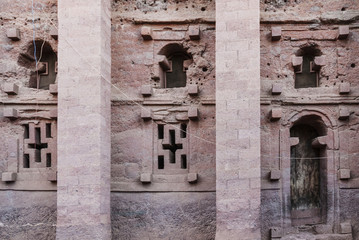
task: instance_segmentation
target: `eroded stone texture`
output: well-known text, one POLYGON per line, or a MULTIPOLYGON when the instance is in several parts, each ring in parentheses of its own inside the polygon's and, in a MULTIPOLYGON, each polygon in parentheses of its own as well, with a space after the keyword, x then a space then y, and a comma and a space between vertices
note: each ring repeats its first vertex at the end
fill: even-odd
POLYGON ((209 240, 214 239, 215 233, 215 193, 112 193, 111 198, 111 205, 112 233, 113 239, 184 239, 209 240))
POLYGON ((1 191, 0 198, 0 238, 6 240, 38 239, 55 239, 56 227, 56 192, 41 192, 33 191, 29 192, 11 191, 1 191))

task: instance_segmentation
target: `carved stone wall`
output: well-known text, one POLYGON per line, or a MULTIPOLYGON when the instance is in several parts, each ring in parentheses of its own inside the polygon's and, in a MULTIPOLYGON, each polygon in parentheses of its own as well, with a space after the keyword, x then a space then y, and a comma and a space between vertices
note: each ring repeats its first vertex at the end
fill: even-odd
POLYGON ((114 1, 112 16, 112 110, 112 218, 113 235, 117 238, 124 236, 128 238, 174 238, 213 239, 215 232, 215 148, 215 14, 213 1, 194 0, 187 1, 114 1), (185 86, 175 87, 167 82, 173 78, 169 75, 174 71, 178 71, 186 77, 185 86), (174 55, 183 56, 183 68, 176 69, 176 62, 172 61, 174 55), (179 215, 177 210, 182 208, 184 212, 179 215), (135 221, 135 232, 131 226, 135 221))
POLYGON ((358 175, 356 165, 359 147, 357 143, 358 100, 359 88, 357 83, 358 71, 358 41, 357 20, 359 5, 351 1, 333 1, 329 2, 311 1, 261 1, 261 119, 262 217, 262 239, 275 239, 281 237, 285 239, 292 237, 317 238, 330 236, 336 239, 357 239, 359 220, 348 213, 355 210, 354 204, 349 206, 343 196, 349 197, 353 203, 357 201, 352 197, 358 187, 358 175), (318 150, 319 177, 318 181, 320 208, 311 207, 298 211, 291 205, 291 184, 293 164, 296 160, 291 153, 300 140, 290 136, 290 129, 297 124, 311 125, 320 136, 309 145, 318 150), (317 86, 298 88, 295 82, 305 65, 303 57, 312 54, 311 71, 318 73, 317 86), (314 225, 302 227, 311 220, 314 225))
MULTIPOLYGON (((35 28, 35 40, 40 46, 37 50, 36 54, 38 62, 47 58, 40 58, 41 53, 50 50, 56 55, 57 51, 57 41, 51 34, 52 27, 57 23, 57 1, 34 1, 34 24, 32 24, 32 10, 31 1, 11 1, 5 0, 0 3, 0 105, 0 213, 0 239, 55 239, 56 229, 56 192, 57 150, 57 107, 56 84, 49 89, 36 89, 30 83, 37 83, 37 79, 47 69, 39 63, 37 72, 34 56, 33 40, 35 28)), ((53 81, 56 75, 53 69, 56 65, 51 65, 53 81)))
MULTIPOLYGON (((233 230, 240 228, 253 229, 253 238, 258 238, 258 209, 260 204, 261 212, 260 219, 261 239, 359 239, 358 199, 359 189, 358 151, 359 147, 358 134, 359 3, 352 0, 311 1, 297 0, 260 0, 260 62, 249 61, 249 56, 241 54, 257 47, 257 32, 241 31, 256 28, 250 21, 233 21, 238 18, 245 19, 255 12, 257 2, 250 0, 226 1, 200 0, 181 1, 169 0, 113 0, 111 17, 112 81, 111 106, 111 217, 112 237, 116 239, 177 239, 215 239, 216 224, 221 224, 223 236, 230 230, 237 237, 233 230), (313 181, 320 201, 318 209, 309 208, 304 211, 293 211, 291 194, 292 162, 297 159, 290 154, 300 140, 290 134, 290 129, 305 124, 315 129, 319 136, 307 143, 319 153, 319 180, 313 181), (260 63, 261 94, 261 123, 254 126, 250 123, 252 101, 247 102, 244 89, 255 88, 251 67, 256 69, 260 63), (259 164, 253 160, 250 164, 244 156, 256 154, 259 149, 259 141, 249 140, 252 132, 246 131, 251 127, 260 129, 261 175, 258 183, 259 164), (216 136, 225 142, 225 149, 235 148, 217 157, 229 157, 221 166, 216 166, 216 136), (216 80, 216 50, 221 67, 233 73, 220 74, 222 82, 216 80), (216 29, 215 3, 230 10, 217 17, 220 28, 216 29), (216 91, 222 97, 240 99, 224 105, 215 100, 216 91), (261 203, 256 199, 247 200, 247 189, 253 189, 255 197, 261 187, 261 203), (216 185, 216 169, 225 170, 223 185, 216 185), (216 108, 228 112, 227 118, 216 119, 216 108), (174 84, 168 84, 174 72, 179 73, 181 79, 175 79, 174 84), (223 201, 216 200, 217 192, 230 198, 223 201), (300 80, 303 72, 312 77, 307 82, 300 80), (229 43, 215 48, 217 38, 229 43), (223 218, 216 216, 217 211, 229 213, 223 218), (238 114, 242 117, 241 121, 233 120, 232 116, 238 114), (254 214, 238 214, 251 208, 254 214), (231 60, 237 58, 244 60, 237 64, 231 60), (231 95, 222 90, 230 88, 231 95), (238 70, 242 75, 233 75, 238 70)), ((35 0, 32 10, 31 1, 2 0, 0 4, 0 199, 0 239, 55 239, 57 172, 57 44, 57 0, 35 0), (47 58, 40 53, 48 53, 47 58)), ((80 56, 74 60, 84 63, 84 58, 80 56)), ((79 28, 74 36, 83 34, 79 28)), ((68 145, 76 144, 76 137, 68 145)), ((75 116, 78 110, 70 109, 75 116)))

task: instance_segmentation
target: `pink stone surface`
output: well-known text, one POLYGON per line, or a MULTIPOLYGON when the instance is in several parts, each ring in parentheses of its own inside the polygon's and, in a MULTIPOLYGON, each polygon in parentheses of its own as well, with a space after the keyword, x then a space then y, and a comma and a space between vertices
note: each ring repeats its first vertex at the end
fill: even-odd
POLYGON ((243 0, 221 0, 216 2, 216 29, 217 33, 216 42, 216 138, 217 146, 216 150, 217 202, 217 222, 216 239, 237 239, 239 235, 246 239, 260 239, 260 184, 254 184, 255 182, 259 183, 260 175, 260 134, 258 126, 260 121, 260 78, 259 63, 260 59, 259 32, 259 2, 243 0), (227 124, 231 121, 242 128, 232 128, 227 124), (241 87, 237 87, 237 81, 250 82, 250 84, 241 84, 241 87), (245 122, 249 124, 243 126, 245 122))
POLYGON ((110 44, 111 38, 110 7, 110 1, 94 0, 83 2, 66 1, 59 1, 58 11, 59 17, 59 47, 58 82, 58 100, 59 104, 58 111, 58 157, 57 226, 56 239, 111 239, 110 202, 110 119, 110 89, 111 69, 111 53, 110 44), (77 58, 72 57, 76 48, 77 58), (71 189, 80 189, 75 192, 71 189), (75 143, 70 146, 69 142, 75 143))

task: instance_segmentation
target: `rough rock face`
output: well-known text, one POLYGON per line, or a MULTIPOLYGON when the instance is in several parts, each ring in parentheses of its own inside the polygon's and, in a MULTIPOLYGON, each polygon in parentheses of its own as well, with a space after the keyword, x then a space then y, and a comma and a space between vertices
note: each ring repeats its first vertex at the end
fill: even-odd
POLYGON ((33 191, 29 192, 9 191, 2 191, 0 195, 0 239, 9 240, 36 239, 55 239, 56 229, 56 192, 39 192, 33 191))
POLYGON ((207 240, 214 239, 215 231, 215 193, 112 193, 111 200, 112 211, 111 215, 112 221, 112 231, 113 239, 190 239, 207 240))

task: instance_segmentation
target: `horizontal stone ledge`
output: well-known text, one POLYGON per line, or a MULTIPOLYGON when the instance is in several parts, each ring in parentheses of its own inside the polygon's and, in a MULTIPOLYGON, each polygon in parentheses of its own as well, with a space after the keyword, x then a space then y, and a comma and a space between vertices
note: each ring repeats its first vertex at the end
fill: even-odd
MULTIPOLYGON (((285 100, 281 99, 281 104, 284 105, 334 105, 345 104, 352 105, 359 104, 359 100, 338 100, 334 99, 330 101, 331 100, 322 101, 318 99, 314 99, 306 101, 297 101, 285 100)), ((278 104, 278 99, 267 99, 263 98, 260 100, 260 104, 263 105, 278 104)))
MULTIPOLYGON (((152 178, 151 184, 143 184, 139 181, 130 183, 120 182, 111 182, 111 192, 216 192, 216 185, 215 181, 208 181, 202 180, 194 184, 187 182, 186 178, 184 182, 175 183, 173 182, 169 183, 163 182, 156 182, 154 178, 152 178)), ((187 174, 184 176, 187 178, 187 174)))
POLYGON ((36 106, 39 105, 49 105, 54 106, 52 105, 57 105, 57 100, 44 101, 40 100, 38 102, 31 100, 23 99, 25 100, 9 101, 0 101, 0 104, 7 105, 32 105, 36 106))
POLYGON ((319 23, 321 22, 334 24, 338 23, 342 23, 353 22, 359 17, 359 10, 347 10, 344 15, 342 11, 338 11, 326 12, 319 16, 314 14, 310 15, 297 15, 299 14, 294 15, 295 11, 291 12, 290 10, 285 13, 280 11, 274 13, 272 12, 266 12, 260 11, 260 24, 266 23, 287 24, 295 24, 303 23, 301 24, 319 23), (290 14, 293 13, 293 15, 290 14))
POLYGON ((157 18, 155 14, 153 17, 149 16, 145 18, 141 18, 139 17, 135 18, 131 15, 121 14, 117 14, 119 15, 112 16, 113 20, 116 20, 116 18, 120 18, 129 20, 134 23, 137 24, 183 24, 196 23, 196 24, 200 23, 215 24, 216 21, 215 18, 209 17, 200 17, 196 18, 190 17, 190 15, 187 16, 189 17, 183 17, 163 18, 159 19, 157 14, 157 18))

